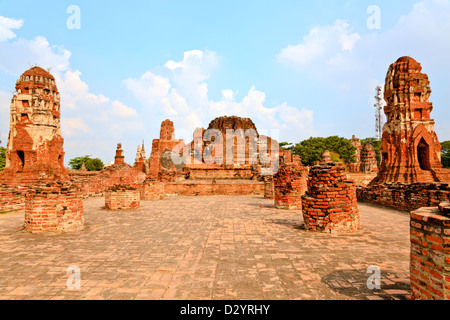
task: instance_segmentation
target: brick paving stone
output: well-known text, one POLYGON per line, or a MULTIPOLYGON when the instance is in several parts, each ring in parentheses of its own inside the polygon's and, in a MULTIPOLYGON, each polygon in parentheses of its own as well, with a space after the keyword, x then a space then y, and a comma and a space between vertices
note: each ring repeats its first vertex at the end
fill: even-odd
POLYGON ((287 300, 302 299, 349 300, 408 299, 410 294, 409 271, 410 244, 409 239, 409 213, 359 203, 361 230, 351 234, 324 234, 305 231, 301 210, 277 210, 273 201, 260 196, 209 196, 205 197, 169 197, 160 201, 141 201, 141 207, 124 212, 104 210, 104 198, 84 199, 85 229, 65 234, 30 234, 24 231, 24 211, 0 215, 0 300, 27 299, 54 299, 58 300, 99 299, 149 300, 166 299, 226 300, 235 299, 287 300), (73 291, 67 288, 67 267, 77 265, 81 272, 81 288, 73 291), (381 269, 381 289, 370 290, 366 283, 370 275, 366 268, 375 265, 381 269))

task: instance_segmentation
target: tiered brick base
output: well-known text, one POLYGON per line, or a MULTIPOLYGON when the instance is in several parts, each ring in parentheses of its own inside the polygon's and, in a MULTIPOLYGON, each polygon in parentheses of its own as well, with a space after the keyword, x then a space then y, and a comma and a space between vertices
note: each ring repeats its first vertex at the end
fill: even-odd
POLYGON ((25 198, 25 230, 32 233, 53 232, 68 232, 82 229, 84 225, 84 216, 83 199, 79 190, 69 186, 59 185, 36 186, 25 198))
POLYGON ((274 183, 273 176, 267 176, 265 177, 264 178, 264 198, 267 199, 274 199, 274 183))
POLYGON ((301 210, 302 206, 302 201, 301 197, 305 194, 307 188, 308 168, 298 163, 287 163, 280 166, 279 170, 273 179, 274 189, 274 196, 275 206, 279 209, 284 209, 301 210))
POLYGON ((127 185, 117 185, 110 188, 106 191, 105 198, 105 209, 110 210, 121 210, 136 209, 140 207, 140 200, 141 192, 137 188, 127 185))
POLYGON ((357 205, 356 192, 356 186, 353 181, 347 180, 344 166, 339 163, 326 163, 311 168, 308 180, 308 192, 302 197, 303 205, 302 211, 305 224, 307 229, 312 231, 327 232, 353 232, 360 229, 359 210, 357 205))
POLYGON ((141 192, 141 200, 160 200, 164 199, 165 195, 164 187, 164 183, 157 181, 145 181, 142 187, 141 192))
MULTIPOLYGON (((411 213, 410 229, 411 253, 410 267, 411 293, 412 299, 421 300, 450 299, 450 218, 441 210, 437 207, 429 207, 427 208, 421 208, 411 213)), ((447 202, 447 210, 450 214, 450 204, 447 202)))

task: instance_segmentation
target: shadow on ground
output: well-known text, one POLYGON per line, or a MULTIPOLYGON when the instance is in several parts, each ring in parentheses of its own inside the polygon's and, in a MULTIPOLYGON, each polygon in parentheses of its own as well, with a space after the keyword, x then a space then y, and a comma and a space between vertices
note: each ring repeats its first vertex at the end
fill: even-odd
POLYGON ((359 300, 379 299, 386 300, 409 300, 410 290, 410 286, 409 281, 406 281, 398 276, 394 273, 387 271, 381 271, 380 284, 380 289, 369 289, 367 283, 369 278, 375 274, 373 273, 367 273, 366 270, 355 270, 350 269, 346 270, 337 270, 330 273, 322 278, 322 282, 326 284, 329 288, 338 293, 359 300))

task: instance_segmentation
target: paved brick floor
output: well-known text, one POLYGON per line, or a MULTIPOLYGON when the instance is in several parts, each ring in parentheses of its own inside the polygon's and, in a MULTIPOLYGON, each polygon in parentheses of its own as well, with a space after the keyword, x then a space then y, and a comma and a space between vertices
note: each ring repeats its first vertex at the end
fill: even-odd
POLYGON ((218 196, 214 197, 174 197, 159 201, 143 201, 139 210, 109 212, 104 209, 104 198, 85 199, 85 229, 73 234, 29 234, 23 231, 23 211, 0 216, 0 299, 214 299, 259 299, 263 300, 322 299, 407 299, 409 294, 409 214, 402 212, 360 204, 362 231, 354 234, 318 234, 305 231, 300 211, 276 210, 271 201, 258 196, 218 196), (77 291, 67 288, 67 267, 77 265, 81 272, 81 287, 77 291), (381 271, 381 289, 369 289, 365 283, 371 275, 367 273, 368 266, 378 266, 381 271))

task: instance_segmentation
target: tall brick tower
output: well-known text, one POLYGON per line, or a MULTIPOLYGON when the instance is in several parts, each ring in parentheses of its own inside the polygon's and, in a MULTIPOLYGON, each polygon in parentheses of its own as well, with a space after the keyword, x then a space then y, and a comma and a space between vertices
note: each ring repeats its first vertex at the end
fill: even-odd
POLYGON ((16 92, 12 98, 10 110, 10 129, 6 154, 6 167, 1 176, 2 183, 32 183, 38 181, 69 180, 69 176, 64 164, 63 138, 61 134, 60 123, 60 96, 53 76, 45 70, 36 66, 23 73, 16 83, 16 92))
POLYGON ((431 93, 430 82, 427 75, 422 72, 421 64, 410 57, 401 57, 389 67, 386 77, 384 97, 387 104, 384 108, 387 120, 383 128, 381 153, 382 157, 381 167, 377 177, 370 184, 397 182, 408 183, 421 182, 440 182, 446 180, 446 174, 442 172, 442 166, 440 160, 440 145, 434 129, 435 122, 430 116, 433 106, 429 99, 431 93))

